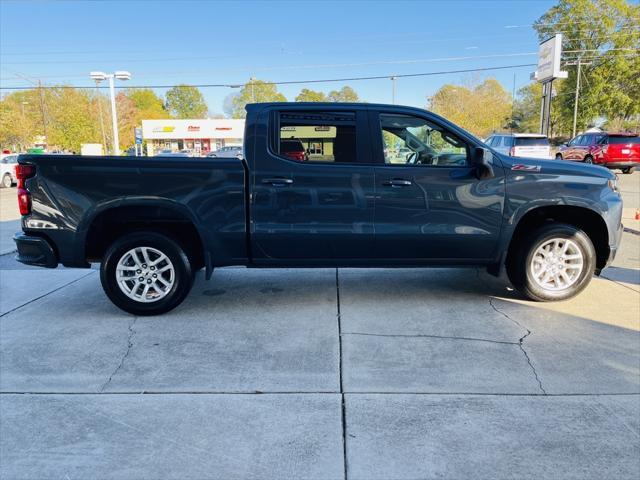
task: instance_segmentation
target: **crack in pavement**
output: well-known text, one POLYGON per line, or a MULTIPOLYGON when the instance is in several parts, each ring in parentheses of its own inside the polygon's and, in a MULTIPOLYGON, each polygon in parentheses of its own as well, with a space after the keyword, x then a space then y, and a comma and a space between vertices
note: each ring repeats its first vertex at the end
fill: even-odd
POLYGON ((340 295, 339 272, 338 268, 336 268, 336 291, 337 313, 338 340, 339 346, 339 383, 341 399, 341 422, 342 430, 343 452, 343 469, 344 480, 347 480, 348 476, 347 438, 347 433, 345 396, 343 380, 343 356, 342 335, 341 314, 340 295))
POLYGON ((497 308, 493 302, 493 297, 489 296, 489 303, 493 310, 500 314, 527 332, 518 340, 519 347, 523 353, 533 373, 538 384, 540 390, 546 395, 547 393, 542 384, 542 382, 527 352, 524 347, 524 341, 528 336, 532 334, 531 330, 525 327, 519 322, 504 312, 497 308))
POLYGON ((446 336, 426 334, 383 334, 360 332, 343 332, 342 336, 351 335, 365 336, 386 337, 413 338, 424 338, 445 339, 469 341, 474 341, 510 345, 519 345, 518 342, 501 341, 488 339, 470 337, 450 336, 446 336))
POLYGON ((100 389, 100 393, 104 392, 105 388, 110 384, 113 378, 119 371, 121 369, 133 346, 133 342, 132 339, 136 332, 133 328, 136 322, 138 317, 135 315, 132 321, 128 327, 127 348, 118 365, 100 389))

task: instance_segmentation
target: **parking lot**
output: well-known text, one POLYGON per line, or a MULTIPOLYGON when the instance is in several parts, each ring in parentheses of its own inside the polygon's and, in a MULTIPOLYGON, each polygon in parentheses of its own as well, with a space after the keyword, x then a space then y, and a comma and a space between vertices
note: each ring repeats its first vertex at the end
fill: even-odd
POLYGON ((317 478, 381 479, 452 478, 639 478, 640 470, 640 224, 633 216, 640 205, 640 172, 620 176, 627 229, 616 261, 579 296, 567 302, 541 304, 522 300, 505 282, 476 269, 218 269, 208 283, 200 273, 190 297, 177 309, 160 317, 133 317, 118 310, 104 297, 97 270, 41 269, 23 266, 12 259, 10 236, 18 227, 13 188, 0 190, 0 290, 0 478, 317 478))

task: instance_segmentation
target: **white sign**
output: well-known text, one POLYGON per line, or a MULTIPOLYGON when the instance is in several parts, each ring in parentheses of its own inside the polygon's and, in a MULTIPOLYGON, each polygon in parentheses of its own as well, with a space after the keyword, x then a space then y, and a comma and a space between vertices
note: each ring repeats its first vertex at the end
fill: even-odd
POLYGON ((542 83, 557 78, 566 78, 566 72, 561 72, 560 68, 562 51, 562 34, 556 34, 556 35, 541 43, 539 49, 537 70, 535 76, 537 81, 542 83))
POLYGON ((163 120, 142 120, 142 137, 147 140, 154 139, 174 139, 178 140, 185 139, 242 139, 244 135, 244 129, 245 121, 240 119, 165 119, 163 120))

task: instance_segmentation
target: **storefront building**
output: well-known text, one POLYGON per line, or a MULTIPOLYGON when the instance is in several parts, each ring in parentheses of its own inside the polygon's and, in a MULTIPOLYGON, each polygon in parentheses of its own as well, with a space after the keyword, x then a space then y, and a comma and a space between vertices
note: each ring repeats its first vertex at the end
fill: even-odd
POLYGON ((143 140, 147 146, 147 155, 152 156, 163 150, 170 150, 174 152, 186 149, 191 150, 195 156, 203 156, 210 152, 215 151, 225 146, 242 146, 245 120, 241 119, 201 119, 197 120, 173 119, 164 120, 142 120, 142 132, 143 140))

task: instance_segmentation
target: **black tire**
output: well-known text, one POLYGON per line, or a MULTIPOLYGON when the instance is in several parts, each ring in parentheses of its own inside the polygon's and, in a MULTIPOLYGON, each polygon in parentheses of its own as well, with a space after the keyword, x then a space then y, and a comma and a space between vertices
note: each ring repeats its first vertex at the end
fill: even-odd
POLYGON ((593 157, 590 155, 586 155, 584 159, 584 163, 589 164, 593 164, 593 157))
MULTIPOLYGON (((147 316, 165 313, 178 306, 186 297, 192 288, 194 276, 189 258, 181 245, 169 237, 155 232, 147 231, 141 231, 128 234, 116 240, 108 249, 101 264, 100 275, 102 286, 109 299, 119 308, 135 315, 147 316), (173 267, 173 283, 166 293, 161 293, 165 296, 157 300, 152 300, 148 303, 137 301, 127 295, 120 286, 116 276, 118 262, 131 250, 140 247, 148 247, 158 251, 167 256, 173 267)), ((136 270, 136 277, 140 270, 136 270)), ((153 272, 146 272, 150 275, 153 272)))
POLYGON ((10 188, 13 184, 13 182, 10 174, 8 173, 7 173, 3 176, 1 184, 2 189, 3 188, 10 188))
POLYGON ((633 167, 624 167, 626 168, 622 168, 622 173, 625 174, 629 174, 633 173, 634 169, 633 167))
POLYGON ((556 160, 563 160, 563 158, 562 154, 558 153, 557 153, 555 157, 556 160))
POLYGON ((527 298, 537 301, 555 301, 568 299, 580 293, 589 283, 595 271, 596 255, 592 242, 585 232, 569 224, 557 223, 547 223, 528 233, 523 239, 520 245, 516 245, 507 263, 507 274, 514 287, 527 298), (570 239, 579 248, 583 261, 583 268, 576 276, 575 282, 563 290, 551 290, 543 288, 534 280, 531 266, 534 254, 538 248, 553 239, 570 239))

